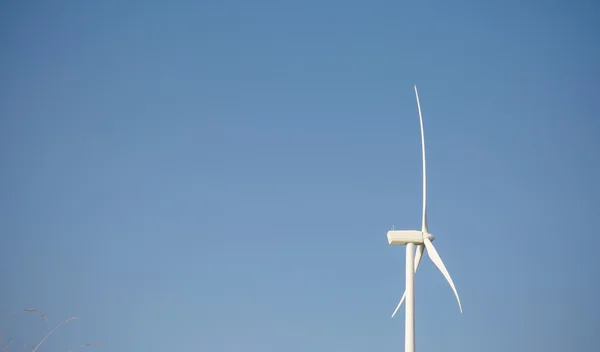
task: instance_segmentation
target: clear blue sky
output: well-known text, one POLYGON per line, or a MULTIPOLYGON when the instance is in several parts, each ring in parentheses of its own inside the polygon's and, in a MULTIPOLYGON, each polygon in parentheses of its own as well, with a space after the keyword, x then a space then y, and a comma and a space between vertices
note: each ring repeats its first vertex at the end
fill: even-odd
POLYGON ((32 306, 44 312, 51 322, 23 313, 1 318, 19 351, 69 315, 81 318, 60 329, 39 351, 62 351, 85 342, 102 341, 106 351, 403 351, 404 318, 389 318, 404 289, 404 248, 388 246, 385 234, 389 228, 420 228, 421 176, 419 124, 412 84, 418 84, 423 109, 428 157, 429 224, 435 243, 457 286, 465 310, 462 316, 444 278, 426 257, 416 277, 417 347, 419 351, 597 351, 600 344, 600 264, 598 230, 600 186, 598 97, 600 90, 599 7, 592 1, 503 1, 491 6, 480 1, 175 1, 158 3, 109 1, 3 2, 0 6, 0 265, 1 271, 0 314, 32 306))

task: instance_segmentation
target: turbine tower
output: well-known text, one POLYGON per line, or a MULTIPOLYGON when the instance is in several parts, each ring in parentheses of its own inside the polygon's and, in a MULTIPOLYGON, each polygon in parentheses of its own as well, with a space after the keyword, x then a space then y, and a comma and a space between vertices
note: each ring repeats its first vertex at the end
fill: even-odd
POLYGON ((405 331, 405 352, 415 352, 415 329, 414 325, 415 321, 414 310, 415 305, 414 292, 414 277, 421 259, 424 250, 426 249, 429 256, 432 261, 441 272, 450 285, 457 299, 460 311, 462 314, 462 308, 458 293, 447 269, 432 243, 435 238, 428 230, 427 221, 426 190, 426 176, 425 145, 423 123, 418 93, 416 85, 414 87, 419 115, 420 120, 421 136, 423 178, 422 182, 423 186, 423 201, 422 224, 421 230, 391 230, 387 232, 388 243, 391 245, 406 245, 406 288, 404 294, 392 315, 392 319, 404 301, 406 300, 405 331))

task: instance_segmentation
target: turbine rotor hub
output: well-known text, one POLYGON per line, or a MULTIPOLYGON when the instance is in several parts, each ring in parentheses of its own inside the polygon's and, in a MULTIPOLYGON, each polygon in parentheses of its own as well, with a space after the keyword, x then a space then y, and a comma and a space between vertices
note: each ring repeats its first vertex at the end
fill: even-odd
POLYGON ((427 232, 428 233, 423 233, 423 239, 428 238, 432 243, 435 239, 435 238, 432 234, 427 232))

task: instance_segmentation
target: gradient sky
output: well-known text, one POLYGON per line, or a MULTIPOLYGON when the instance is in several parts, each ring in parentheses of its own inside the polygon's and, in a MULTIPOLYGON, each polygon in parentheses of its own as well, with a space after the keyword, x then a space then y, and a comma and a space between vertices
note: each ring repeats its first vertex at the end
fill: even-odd
POLYGON ((68 316, 80 317, 57 331, 38 352, 63 351, 91 340, 105 343, 99 351, 403 351, 404 308, 396 319, 389 318, 404 289, 404 248, 388 246, 385 233, 391 228, 420 228, 421 198, 420 135, 413 83, 419 87, 427 142, 429 226, 437 247, 457 286, 465 312, 461 315, 450 287, 427 257, 416 276, 416 338, 418 351, 598 351, 600 347, 600 266, 598 225, 600 188, 600 105, 600 7, 592 1, 451 1, 162 1, 57 1, 4 1, 0 7, 0 265, 3 283, 0 292, 0 315, 31 306, 47 314, 49 322, 24 312, 0 318, 19 352, 68 316))

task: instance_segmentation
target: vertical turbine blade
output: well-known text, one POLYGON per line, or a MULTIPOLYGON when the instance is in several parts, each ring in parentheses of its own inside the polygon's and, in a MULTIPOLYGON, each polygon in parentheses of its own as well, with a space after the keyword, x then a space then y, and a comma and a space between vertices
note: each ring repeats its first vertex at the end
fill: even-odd
POLYGON ((441 272, 448 282, 453 290, 459 305, 460 312, 462 313, 462 305, 461 305, 458 293, 448 271, 447 270, 443 262, 432 243, 428 237, 424 238, 424 243, 427 248, 427 251, 429 256, 433 262, 441 272))
POLYGON ((423 126, 423 122, 420 104, 418 93, 416 85, 414 87, 417 103, 419 115, 420 122, 421 136, 422 154, 423 182, 423 204, 422 227, 422 233, 428 233, 427 222, 427 218, 426 195, 426 172, 425 151, 424 130, 423 126))
POLYGON ((417 246, 415 256, 415 262, 414 260, 415 266, 415 273, 416 273, 418 265, 419 265, 424 249, 424 245, 422 244, 417 246))
MULTIPOLYGON (((423 244, 417 246, 415 254, 414 265, 414 272, 416 273, 421 259, 423 254, 424 246, 423 244)), ((393 318, 399 309, 406 297, 406 289, 400 301, 394 311, 391 317, 393 318)))

